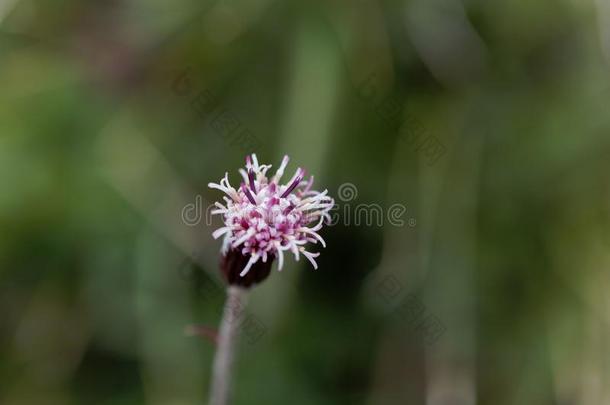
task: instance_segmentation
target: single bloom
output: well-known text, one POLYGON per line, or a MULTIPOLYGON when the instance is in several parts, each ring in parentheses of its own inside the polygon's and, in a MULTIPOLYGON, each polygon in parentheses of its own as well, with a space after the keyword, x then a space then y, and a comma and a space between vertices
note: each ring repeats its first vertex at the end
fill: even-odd
POLYGON ((261 281, 269 274, 272 261, 278 258, 278 270, 282 269, 284 262, 284 252, 292 252, 297 262, 302 254, 317 268, 316 258, 320 253, 306 250, 307 243, 326 245, 324 239, 318 234, 325 221, 330 222, 329 212, 334 205, 334 200, 327 195, 328 191, 319 192, 312 190, 313 176, 305 181, 305 170, 298 168, 290 180, 284 184, 279 183, 290 158, 284 156, 280 166, 272 177, 268 177, 267 173, 272 166, 259 164, 256 155, 252 154, 246 157, 246 167, 239 170, 243 180, 237 189, 230 185, 227 172, 219 184, 209 182, 208 187, 225 192, 224 205, 216 201, 212 214, 221 215, 225 225, 212 233, 215 239, 223 236, 221 267, 229 283, 248 286, 261 281))

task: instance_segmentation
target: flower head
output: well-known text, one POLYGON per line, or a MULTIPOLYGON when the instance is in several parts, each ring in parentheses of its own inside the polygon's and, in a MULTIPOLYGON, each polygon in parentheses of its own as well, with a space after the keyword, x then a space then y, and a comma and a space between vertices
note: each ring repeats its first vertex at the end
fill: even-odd
POLYGON ((334 200, 327 195, 327 190, 320 192, 312 190, 313 176, 305 181, 305 170, 298 168, 290 180, 284 184, 279 184, 289 160, 288 156, 284 156, 280 166, 272 177, 267 177, 267 173, 272 165, 259 165, 256 154, 246 156, 246 167, 239 170, 243 180, 237 189, 230 185, 227 172, 219 184, 209 182, 208 187, 223 191, 227 195, 223 197, 225 204, 215 203, 216 209, 211 212, 222 216, 225 225, 213 232, 214 239, 224 236, 221 252, 226 258, 228 254, 239 254, 248 260, 233 260, 232 262, 244 263, 238 275, 243 278, 250 270, 261 268, 266 275, 272 261, 278 257, 278 270, 282 270, 284 259, 284 252, 291 252, 298 261, 301 254, 307 258, 314 268, 318 268, 315 258, 320 255, 306 250, 305 245, 310 242, 315 244, 320 243, 325 247, 325 241, 318 233, 324 222, 330 220, 329 210, 334 206, 334 200))

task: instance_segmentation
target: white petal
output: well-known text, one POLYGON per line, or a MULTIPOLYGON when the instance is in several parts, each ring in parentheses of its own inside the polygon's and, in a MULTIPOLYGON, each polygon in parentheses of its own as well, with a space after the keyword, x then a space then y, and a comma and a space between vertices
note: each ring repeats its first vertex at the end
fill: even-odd
POLYGON ((226 226, 221 228, 220 228, 213 232, 212 235, 214 239, 217 239, 224 234, 231 231, 231 227, 226 226))
MULTIPOLYGON (((281 271, 283 266, 284 257, 282 249, 278 246, 277 250, 278 254, 278 271, 281 271)), ((279 244, 280 243, 276 244, 279 245, 279 244)))
POLYGON ((319 256, 319 253, 313 253, 302 250, 303 255, 310 261, 314 268, 315 269, 319 268, 314 258, 319 256))
POLYGON ((326 244, 323 238, 317 233, 311 229, 307 228, 300 228, 299 231, 300 231, 313 236, 316 239, 321 242, 322 246, 326 248, 326 244))
POLYGON ((281 164, 273 178, 274 183, 278 183, 279 181, 283 175, 285 169, 289 161, 289 156, 285 155, 282 160, 281 164))
POLYGON ((250 237, 254 235, 255 231, 253 228, 250 228, 245 234, 234 242, 232 243, 233 247, 237 247, 238 246, 242 243, 249 239, 250 237))
POLYGON ((245 276, 249 271, 251 267, 258 259, 258 255, 257 254, 253 254, 250 259, 240 274, 241 277, 245 276))
POLYGON ((243 179, 245 184, 249 184, 249 179, 246 171, 245 170, 240 168, 239 171, 243 179))

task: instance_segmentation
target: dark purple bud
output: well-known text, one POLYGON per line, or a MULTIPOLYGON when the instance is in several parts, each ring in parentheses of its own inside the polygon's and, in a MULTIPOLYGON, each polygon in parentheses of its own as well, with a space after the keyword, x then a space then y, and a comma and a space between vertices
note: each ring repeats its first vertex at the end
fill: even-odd
POLYGON ((286 197, 299 185, 303 178, 303 173, 305 172, 301 169, 298 169, 299 173, 293 181, 283 193, 280 198, 284 198, 286 197))
POLYGON ((246 185, 242 183, 242 189, 244 193, 250 202, 255 205, 257 204, 256 201, 250 191, 246 186, 246 185))
POLYGON ((254 181, 254 173, 252 169, 251 168, 248 172, 249 181, 250 189, 256 194, 257 192, 254 181))
POLYGON ((252 265, 247 274, 242 277, 240 274, 250 260, 250 255, 243 255, 239 249, 231 249, 227 254, 221 257, 220 266, 222 274, 228 284, 242 287, 249 288, 265 280, 270 273, 272 264, 275 256, 268 256, 267 261, 264 262, 260 259, 252 265))

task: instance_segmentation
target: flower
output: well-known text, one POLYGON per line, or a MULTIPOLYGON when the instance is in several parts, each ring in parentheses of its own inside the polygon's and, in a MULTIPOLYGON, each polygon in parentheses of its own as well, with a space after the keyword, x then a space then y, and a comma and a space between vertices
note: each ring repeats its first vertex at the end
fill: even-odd
MULTIPOLYGON (((290 180, 281 186, 280 180, 290 159, 285 155, 279 168, 271 178, 266 177, 271 165, 259 165, 256 154, 246 156, 246 167, 238 170, 244 180, 238 189, 233 188, 229 183, 227 172, 219 184, 209 182, 208 187, 225 192, 224 205, 216 201, 212 214, 222 216, 225 225, 211 234, 216 239, 224 235, 222 250, 224 267, 235 267, 228 263, 239 264, 239 275, 241 279, 253 270, 263 278, 268 276, 271 262, 278 257, 278 270, 282 269, 284 261, 284 252, 291 251, 297 261, 302 253, 317 270, 315 258, 320 255, 306 250, 305 245, 310 242, 326 246, 325 242, 318 232, 322 227, 325 220, 330 221, 329 211, 334 205, 334 200, 327 195, 327 190, 320 192, 312 190, 313 176, 304 181, 305 170, 298 168, 290 180)), ((237 274, 228 274, 226 272, 229 282, 235 281, 237 274)))

